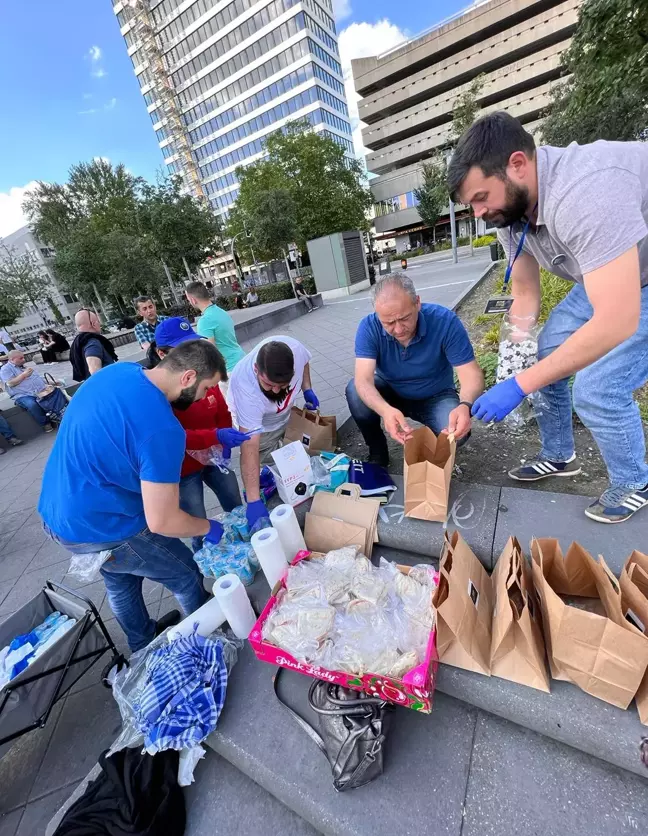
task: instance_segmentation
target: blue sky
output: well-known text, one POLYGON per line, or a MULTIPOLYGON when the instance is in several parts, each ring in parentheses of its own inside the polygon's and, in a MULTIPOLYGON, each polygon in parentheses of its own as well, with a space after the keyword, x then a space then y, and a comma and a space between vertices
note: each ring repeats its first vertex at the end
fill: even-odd
MULTIPOLYGON (((22 224, 19 208, 25 186, 36 180, 63 181, 71 164, 100 156, 123 163, 135 173, 152 180, 163 161, 109 0, 9 0, 2 4, 2 25, 0 29, 0 78, 2 82, 2 129, 0 133, 0 235, 9 233, 22 224)), ((335 0, 343 57, 348 65, 349 58, 385 51, 404 37, 411 36, 469 5, 471 0, 409 0, 397 4, 386 0, 335 0)))

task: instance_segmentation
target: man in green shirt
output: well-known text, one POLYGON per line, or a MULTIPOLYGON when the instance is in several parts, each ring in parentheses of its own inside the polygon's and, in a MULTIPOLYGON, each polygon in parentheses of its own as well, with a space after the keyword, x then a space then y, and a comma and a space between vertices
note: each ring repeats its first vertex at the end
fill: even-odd
POLYGON ((188 302, 202 313, 197 322, 196 329, 199 335, 211 341, 219 350, 224 357, 228 374, 232 372, 238 361, 246 355, 237 340, 233 320, 227 312, 214 303, 206 286, 198 280, 188 283, 185 289, 188 302))

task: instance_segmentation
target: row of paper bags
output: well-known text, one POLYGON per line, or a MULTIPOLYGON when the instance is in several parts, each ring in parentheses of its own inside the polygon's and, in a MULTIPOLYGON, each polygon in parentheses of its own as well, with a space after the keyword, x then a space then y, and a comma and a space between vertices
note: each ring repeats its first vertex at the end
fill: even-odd
POLYGON ((612 573, 601 556, 597 561, 577 543, 572 543, 564 557, 557 539, 534 539, 531 544, 531 563, 526 560, 516 539, 510 537, 490 577, 458 531, 446 536, 440 564, 440 582, 434 601, 437 611, 437 646, 441 662, 487 675, 496 676, 549 692, 548 660, 552 678, 570 681, 588 693, 625 710, 635 696, 641 722, 648 724, 648 598, 648 556, 636 551, 626 561, 619 580, 612 573))

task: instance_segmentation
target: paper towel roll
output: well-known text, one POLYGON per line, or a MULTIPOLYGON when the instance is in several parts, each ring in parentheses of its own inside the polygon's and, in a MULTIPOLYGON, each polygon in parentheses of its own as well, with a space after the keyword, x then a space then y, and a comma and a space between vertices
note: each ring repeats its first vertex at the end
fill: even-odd
POLYGON ((171 628, 167 634, 170 641, 180 636, 188 636, 193 632, 195 623, 198 624, 196 633, 204 637, 208 636, 212 633, 227 620, 217 599, 212 597, 209 601, 188 616, 177 625, 171 628))
POLYGON ((288 568, 287 558, 280 540, 278 532, 275 528, 266 528, 255 533, 251 538, 251 542, 267 581, 271 589, 285 576, 288 568))
POLYGON ((243 585, 237 575, 227 574, 217 579, 213 588, 214 597, 218 602, 226 619, 235 635, 241 639, 247 638, 256 621, 256 616, 243 585))
POLYGON ((270 515, 270 521, 272 525, 277 531, 288 562, 293 560, 298 551, 307 549, 304 538, 295 514, 294 508, 287 504, 281 504, 274 509, 270 515))

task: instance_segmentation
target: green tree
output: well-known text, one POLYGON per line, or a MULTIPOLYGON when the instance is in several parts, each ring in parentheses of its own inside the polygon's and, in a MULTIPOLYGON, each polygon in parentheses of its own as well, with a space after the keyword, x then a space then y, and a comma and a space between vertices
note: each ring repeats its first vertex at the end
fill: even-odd
POLYGON ((253 241, 255 233, 251 226, 253 218, 258 222, 260 218, 259 202, 269 201, 268 192, 275 193, 274 199, 280 199, 278 193, 283 191, 291 197, 295 208, 296 228, 294 241, 304 250, 307 240, 351 229, 368 229, 368 212, 373 201, 364 181, 364 174, 359 161, 346 158, 342 148, 333 140, 313 132, 307 120, 301 120, 287 124, 285 128, 270 135, 266 142, 267 159, 237 170, 240 186, 237 202, 238 220, 251 223, 249 229, 253 241))
POLYGON ((432 229, 435 237, 435 225, 439 218, 447 212, 449 199, 446 181, 446 163, 443 155, 439 154, 431 161, 423 164, 423 183, 421 187, 414 190, 415 197, 419 202, 417 208, 419 214, 423 222, 432 229))
POLYGON ((14 324, 21 314, 21 306, 12 298, 6 295, 3 284, 0 280, 0 327, 5 327, 14 324))
POLYGON ((47 301, 51 291, 51 287, 48 275, 41 267, 33 253, 29 252, 19 253, 13 248, 1 243, 0 248, 0 296, 18 305, 20 310, 29 304, 36 306, 47 301))
POLYGON ((181 178, 176 176, 161 181, 155 186, 145 184, 142 189, 142 196, 137 205, 138 229, 150 239, 150 247, 159 260, 164 261, 177 276, 184 272, 184 258, 190 270, 198 268, 208 256, 214 255, 221 247, 221 229, 219 220, 210 208, 189 195, 181 193, 181 178))
POLYGON ((269 188, 256 192, 254 202, 250 207, 249 213, 243 216, 240 208, 235 207, 230 214, 228 233, 232 239, 236 234, 236 250, 249 261, 253 250, 256 257, 265 260, 283 258, 289 244, 297 240, 299 236, 296 205, 289 191, 284 188, 269 188))
POLYGON ((455 147, 460 137, 475 120, 480 108, 478 101, 481 92, 484 86, 485 77, 481 75, 472 80, 468 88, 461 93, 455 100, 453 107, 452 123, 450 131, 450 144, 453 149, 455 147))
POLYGON ((574 141, 584 144, 599 139, 628 141, 648 138, 648 3, 642 0, 586 0, 580 10, 577 28, 570 45, 562 57, 569 78, 551 91, 551 102, 542 126, 543 141, 562 146, 574 141))

